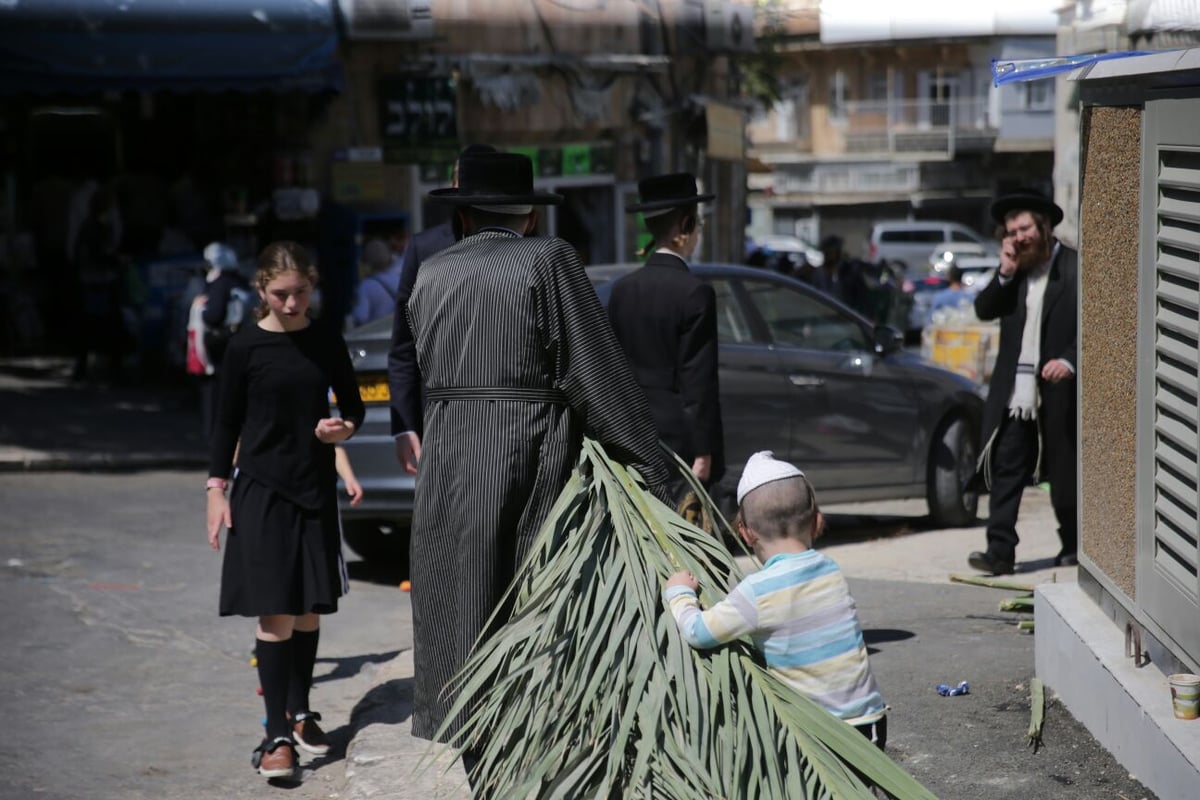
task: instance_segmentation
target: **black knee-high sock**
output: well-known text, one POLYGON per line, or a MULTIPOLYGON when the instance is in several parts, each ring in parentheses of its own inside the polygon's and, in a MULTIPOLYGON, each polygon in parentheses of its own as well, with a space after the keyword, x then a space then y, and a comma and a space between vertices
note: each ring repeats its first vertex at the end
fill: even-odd
POLYGON ((262 688, 267 720, 266 729, 266 737, 272 740, 278 737, 289 737, 290 731, 286 714, 293 657, 293 639, 274 642, 259 639, 255 642, 259 677, 262 688))
POLYGON ((297 713, 309 711, 309 692, 311 686, 319 640, 319 628, 312 631, 294 630, 292 638, 293 645, 291 678, 290 679, 287 704, 288 710, 294 717, 297 713))

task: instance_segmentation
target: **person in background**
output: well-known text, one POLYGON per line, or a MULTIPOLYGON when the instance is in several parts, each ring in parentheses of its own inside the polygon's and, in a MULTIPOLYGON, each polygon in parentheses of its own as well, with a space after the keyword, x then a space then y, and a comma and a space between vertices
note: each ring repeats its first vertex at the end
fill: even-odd
POLYGON ((1006 228, 996 275, 975 299, 975 311, 981 321, 1000 320, 1000 343, 985 406, 982 430, 984 446, 973 483, 991 489, 986 550, 969 553, 968 562, 973 569, 996 575, 1013 573, 1019 539, 1015 528, 1024 487, 1048 478, 1062 548, 1053 561, 1057 567, 1077 564, 1078 520, 1076 491, 1077 483, 1078 254, 1053 237, 1053 229, 1063 218, 1063 210, 1043 193, 1027 189, 998 198, 991 206, 992 217, 1006 228))
MULTIPOLYGON (((705 486, 713 485, 724 474, 724 446, 719 394, 718 347, 715 293, 711 285, 692 274, 688 263, 697 248, 703 225, 698 203, 714 199, 714 194, 699 194, 695 177, 688 172, 650 177, 639 181, 639 202, 626 208, 630 212, 641 212, 653 240, 644 253, 650 255, 644 266, 615 281, 607 311, 613 329, 647 398, 659 436, 689 466, 696 479, 705 486)), ((675 502, 682 501, 689 487, 671 463, 675 502)))
POLYGON ((105 188, 98 188, 89 195, 89 213, 80 225, 73 249, 78 281, 82 322, 75 338, 75 362, 72 378, 77 381, 88 377, 91 352, 106 354, 111 377, 117 380, 123 379, 123 357, 127 343, 126 332, 121 310, 126 259, 120 251, 113 217, 117 212, 114 195, 105 188))
MULTIPOLYGON (((416 359, 413 337, 407 314, 407 306, 421 265, 424 260, 453 244, 457 238, 451 220, 412 236, 404 258, 404 264, 395 303, 391 349, 388 358, 388 371, 390 395, 391 431, 395 441, 397 459, 408 474, 415 474, 420 457, 424 402, 423 381, 416 359)), ((471 144, 461 151, 454 165, 450 189, 458 188, 460 164, 463 158, 498 152, 495 147, 482 144, 471 144)))
POLYGON ((812 268, 809 281, 814 287, 859 312, 864 314, 867 290, 859 263, 846 259, 843 239, 836 235, 828 235, 821 240, 819 247, 823 255, 822 267, 812 268))
POLYGON ((365 412, 346 345, 337 329, 308 317, 309 298, 318 278, 310 254, 295 242, 274 242, 260 253, 255 283, 261 298, 257 324, 244 326, 230 339, 221 375, 217 423, 212 442, 207 493, 206 527, 210 547, 219 551, 222 526, 227 530, 219 600, 219 614, 257 617, 256 646, 257 667, 266 711, 266 737, 253 753, 252 765, 267 778, 292 777, 296 767, 296 747, 317 756, 329 753, 330 744, 308 702, 318 645, 321 615, 334 613, 346 588, 336 493, 336 447, 360 428, 365 412), (340 417, 330 416, 329 389, 337 395, 340 417), (237 471, 231 482, 236 451, 237 471))
POLYGON ((963 274, 961 268, 952 264, 947 270, 948 285, 935 293, 930 303, 928 324, 932 324, 934 313, 941 309, 954 309, 971 300, 971 292, 963 285, 963 274))
POLYGON ((209 268, 205 278, 205 292, 193 301, 204 306, 200 316, 204 326, 204 345, 208 360, 212 367, 212 373, 200 376, 204 433, 206 440, 212 435, 217 411, 216 394, 221 365, 231 336, 243 322, 243 317, 250 311, 246 306, 246 298, 249 293, 249 285, 240 272, 239 260, 234 250, 223 242, 211 242, 202 253, 209 268))
POLYGON ((358 326, 394 313, 404 256, 402 251, 397 259, 393 257, 393 251, 386 242, 380 239, 370 239, 363 248, 363 263, 367 273, 359 282, 351 315, 354 325, 358 326))

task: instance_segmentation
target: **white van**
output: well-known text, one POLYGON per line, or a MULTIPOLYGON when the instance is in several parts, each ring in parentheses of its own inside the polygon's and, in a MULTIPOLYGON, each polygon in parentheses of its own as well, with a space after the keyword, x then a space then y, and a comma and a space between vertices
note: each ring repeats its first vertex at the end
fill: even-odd
POLYGON ((914 221, 906 220, 877 222, 872 229, 866 245, 865 259, 875 262, 883 260, 901 264, 906 271, 911 267, 923 267, 927 265, 932 251, 943 246, 951 250, 954 245, 970 244, 980 246, 986 254, 998 253, 998 244, 989 241, 974 231, 961 224, 949 221, 927 220, 914 221))

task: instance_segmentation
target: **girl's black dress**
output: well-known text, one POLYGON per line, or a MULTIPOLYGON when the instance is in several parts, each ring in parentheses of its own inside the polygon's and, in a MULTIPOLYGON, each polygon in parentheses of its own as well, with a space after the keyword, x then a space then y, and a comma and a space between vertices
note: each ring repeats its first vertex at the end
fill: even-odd
POLYGON ((221 371, 217 420, 212 441, 210 476, 229 476, 239 439, 236 476, 230 494, 232 526, 226 540, 219 604, 220 614, 249 616, 335 612, 343 588, 340 566, 340 527, 337 507, 334 446, 321 443, 314 434, 318 420, 330 416, 329 387, 337 393, 340 415, 360 429, 365 413, 347 349, 339 332, 315 321, 297 332, 271 332, 254 325, 243 326, 230 340, 221 371))

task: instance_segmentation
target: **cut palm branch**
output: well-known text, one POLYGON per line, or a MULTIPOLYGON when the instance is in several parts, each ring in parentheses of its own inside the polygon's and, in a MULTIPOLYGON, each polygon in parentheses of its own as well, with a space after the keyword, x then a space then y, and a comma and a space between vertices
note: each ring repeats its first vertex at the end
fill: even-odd
POLYGON ((1033 678, 1030 685, 1031 693, 1031 721, 1027 735, 1028 743, 1036 754, 1042 742, 1042 729, 1044 716, 1045 700, 1044 683, 1038 678, 1033 678))
POLYGON ((999 611, 1033 612, 1034 608, 1034 599, 1032 595, 1020 595, 1002 600, 999 604, 999 611))
POLYGON ((951 574, 948 579, 953 582, 998 589, 1027 592, 1033 593, 1035 587, 1031 585, 1004 580, 999 580, 978 576, 968 576, 951 574))
POLYGON ((688 646, 659 598, 664 578, 682 568, 698 576, 706 604, 720 599, 742 576, 720 539, 689 525, 590 440, 584 443, 580 464, 555 505, 513 587, 511 617, 474 651, 455 682, 459 696, 448 718, 466 710, 468 719, 454 742, 479 756, 474 790, 482 796, 510 798, 730 798, 737 797, 871 798, 870 782, 898 799, 925 800, 934 796, 855 730, 775 678, 744 641, 703 653, 688 646))

